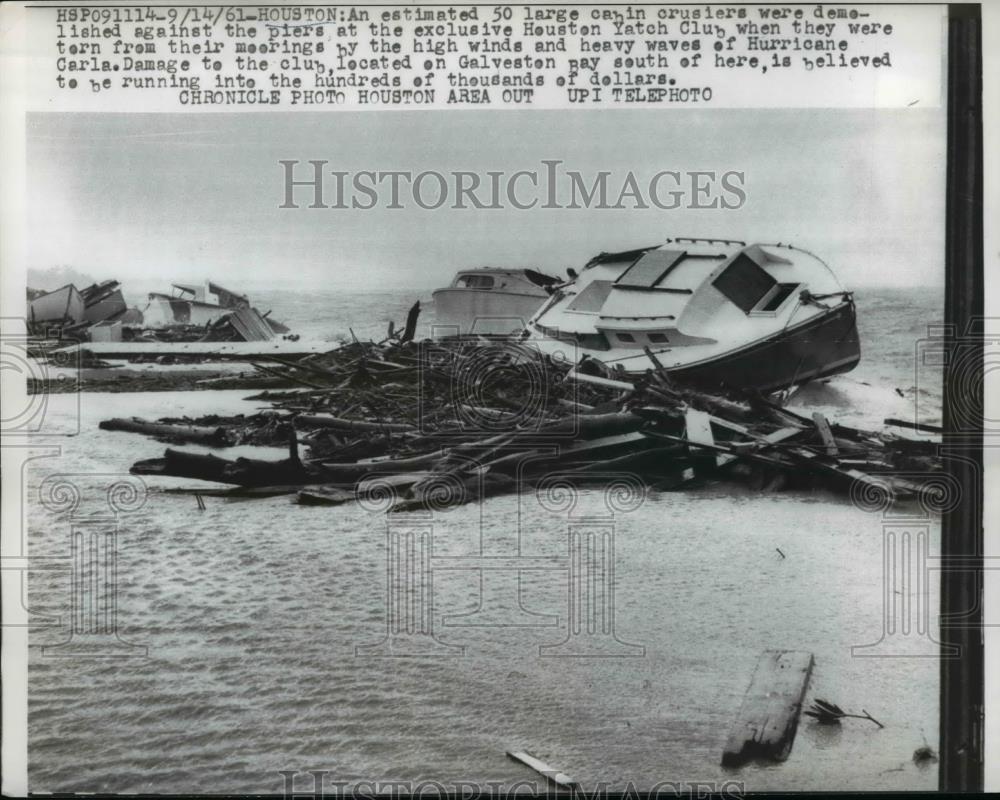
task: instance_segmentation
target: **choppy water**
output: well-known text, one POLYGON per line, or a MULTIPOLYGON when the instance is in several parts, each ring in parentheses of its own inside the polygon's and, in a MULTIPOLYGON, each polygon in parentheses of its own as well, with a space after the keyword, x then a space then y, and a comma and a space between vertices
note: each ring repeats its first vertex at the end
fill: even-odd
MULTIPOLYGON (((614 531, 614 626, 619 641, 645 648, 641 656, 621 658, 552 657, 538 649, 568 639, 568 528, 609 512, 602 491, 584 491, 570 511, 542 506, 534 494, 497 498, 424 518, 410 514, 390 517, 356 506, 308 509, 281 497, 241 502, 208 497, 201 512, 194 497, 164 490, 197 482, 149 478, 145 504, 119 517, 117 596, 121 659, 65 655, 69 633, 71 527, 106 510, 104 489, 136 459, 158 456, 164 445, 130 434, 97 432, 99 419, 126 412, 147 417, 254 409, 239 392, 162 394, 54 396, 47 411, 54 427, 80 417, 80 435, 59 439, 60 455, 33 461, 27 485, 30 555, 54 569, 31 571, 28 606, 36 613, 61 616, 60 623, 30 629, 29 776, 32 791, 203 792, 281 792, 281 770, 330 770, 330 780, 513 782, 537 777, 503 756, 507 749, 527 749, 592 788, 598 782, 649 787, 660 781, 744 781, 747 789, 932 789, 937 769, 914 766, 911 753, 926 742, 936 747, 938 663, 934 658, 854 658, 850 647, 877 641, 883 632, 883 518, 827 493, 763 495, 721 486, 650 496, 638 507, 592 523, 614 531), (834 729, 803 721, 790 759, 782 765, 729 771, 718 766, 726 735, 762 649, 808 649, 817 660, 809 692, 856 712, 865 707, 885 728, 853 719, 834 729), (387 625, 387 533, 428 530, 433 543, 433 623, 437 641, 428 657, 360 658, 354 648, 381 641, 387 625), (491 616, 470 616, 485 595, 486 611, 515 596, 514 572, 490 572, 483 587, 475 562, 446 559, 517 553, 550 559, 549 568, 521 572, 520 601, 530 615, 504 609, 491 616), (59 473, 73 475, 82 497, 74 516, 39 505, 39 489, 59 473)), ((932 376, 913 377, 913 342, 938 315, 933 293, 893 292, 858 298, 865 360, 855 373, 803 392, 797 400, 844 419, 877 423, 884 415, 911 413, 918 397, 933 411, 940 391, 932 376)), ((376 335, 391 317, 400 323, 412 298, 389 294, 335 300, 278 292, 258 302, 294 326, 376 335)), ((926 640, 911 636, 886 655, 918 652, 926 640)), ((397 655, 426 640, 395 641, 397 655)), ((938 525, 931 521, 931 553, 937 550, 938 525)), ((928 603, 937 608, 936 585, 930 584, 928 603)))

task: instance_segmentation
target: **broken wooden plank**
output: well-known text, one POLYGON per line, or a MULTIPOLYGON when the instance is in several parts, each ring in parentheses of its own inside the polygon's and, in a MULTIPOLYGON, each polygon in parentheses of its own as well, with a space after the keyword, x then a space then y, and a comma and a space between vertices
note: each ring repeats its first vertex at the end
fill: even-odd
POLYGON ((746 444, 742 442, 739 447, 731 445, 727 446, 716 444, 711 445, 704 443, 694 443, 684 438, 656 431, 645 431, 644 435, 648 437, 687 445, 733 455, 743 459, 769 465, 783 469, 793 469, 795 465, 778 458, 762 455, 754 451, 745 451, 741 448, 746 444))
POLYGON ((296 493, 296 502, 300 505, 339 505, 353 501, 357 498, 355 492, 345 490, 337 486, 331 486, 319 485, 300 490, 296 493))
POLYGON ((408 423, 378 422, 373 422, 365 420, 350 420, 331 416, 302 414, 295 418, 295 425, 302 427, 319 427, 340 430, 363 432, 409 432, 415 430, 414 426, 408 423))
POLYGON ((888 492, 888 499, 899 499, 919 493, 922 487, 916 482, 889 474, 883 475, 871 474, 837 464, 830 464, 817 454, 799 446, 786 449, 785 454, 824 473, 839 479, 843 487, 849 487, 855 482, 871 487, 871 490, 878 492, 888 492))
POLYGON ((323 389, 320 385, 296 376, 291 375, 285 372, 251 361, 251 366, 271 376, 280 378, 303 385, 309 388, 316 389, 323 389))
POLYGON ((803 430, 802 428, 790 426, 773 431, 763 436, 747 431, 746 435, 752 437, 752 441, 742 442, 733 441, 728 443, 732 448, 743 448, 764 449, 764 445, 775 445, 801 434, 803 430))
POLYGON ((558 786, 563 788, 572 789, 577 786, 577 782, 564 773, 560 772, 544 762, 528 753, 523 751, 507 751, 506 755, 511 759, 527 766, 545 777, 558 786))
POLYGON ((560 405, 578 412, 587 413, 594 411, 594 406, 578 402, 564 398, 557 398, 556 402, 560 405))
POLYGON ((728 767, 740 766, 753 758, 784 762, 792 748, 804 697, 811 673, 813 658, 812 653, 796 651, 766 650, 759 659, 749 686, 723 752, 722 765, 728 767))
POLYGON ((606 388, 611 388, 623 391, 634 391, 634 385, 627 382, 589 375, 574 370, 567 373, 565 380, 573 380, 592 384, 606 388))
POLYGON ((190 424, 153 422, 136 417, 130 418, 113 418, 99 422, 99 428, 103 430, 133 432, 181 443, 194 443, 222 447, 231 444, 225 426, 202 426, 190 424))
POLYGON ((930 433, 935 433, 940 434, 944 432, 942 427, 926 423, 922 423, 902 420, 894 418, 887 418, 883 420, 885 425, 925 432, 930 433))
MULTIPOLYGON (((714 448, 715 442, 711 427, 712 417, 706 412, 689 407, 685 411, 685 428, 688 441, 692 444, 705 446, 709 449, 714 448)), ((715 456, 716 465, 721 466, 733 460, 735 456, 721 453, 715 456)))
POLYGON ((656 356, 648 345, 643 347, 643 351, 650 360, 652 362, 654 370, 658 371, 664 371, 665 369, 663 365, 656 356))
POLYGON ((812 418, 823 442, 828 456, 837 457, 839 452, 829 424, 824 415, 819 412, 813 412, 812 418))
POLYGON ((129 342, 90 342, 65 346, 52 351, 53 355, 63 353, 74 355, 85 350, 100 358, 108 359, 131 358, 140 356, 153 357, 168 355, 177 356, 201 356, 215 360, 244 360, 273 355, 278 355, 293 358, 330 352, 331 343, 321 341, 294 341, 281 339, 264 342, 213 342, 209 341, 177 342, 158 341, 154 342, 137 341, 129 342))
POLYGON ((239 483, 226 476, 225 469, 235 462, 209 454, 190 453, 167 448, 163 458, 139 460, 130 469, 131 474, 142 475, 162 475, 196 479, 226 483, 239 483))

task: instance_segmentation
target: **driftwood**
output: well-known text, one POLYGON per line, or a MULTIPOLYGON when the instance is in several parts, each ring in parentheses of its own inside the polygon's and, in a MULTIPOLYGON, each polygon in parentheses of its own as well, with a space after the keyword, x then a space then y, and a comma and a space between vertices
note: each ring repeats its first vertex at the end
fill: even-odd
POLYGON ((206 426, 154 423, 134 417, 129 419, 114 418, 100 422, 99 427, 105 430, 139 433, 174 442, 200 444, 218 447, 224 447, 232 443, 225 427, 219 426, 214 427, 206 426))
POLYGON ((222 483, 235 483, 225 475, 225 467, 234 462, 211 455, 189 453, 168 448, 165 452, 163 458, 143 460, 135 463, 130 470, 135 475, 163 475, 197 479, 222 483))
POLYGON ((802 703, 812 670, 813 656, 804 652, 767 650, 761 656, 723 751, 722 765, 728 767, 740 766, 753 758, 779 762, 787 759, 793 744, 802 703))

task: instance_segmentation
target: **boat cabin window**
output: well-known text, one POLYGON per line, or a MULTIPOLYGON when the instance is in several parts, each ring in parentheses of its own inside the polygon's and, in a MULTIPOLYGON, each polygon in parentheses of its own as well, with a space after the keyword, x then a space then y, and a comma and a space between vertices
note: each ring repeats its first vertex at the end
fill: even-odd
POLYGON ((634 343, 635 339, 633 335, 628 333, 617 333, 616 335, 619 341, 629 343, 634 343))
POLYGON ((733 303, 746 313, 752 311, 762 299, 778 282, 745 253, 740 253, 713 282, 714 286, 733 303))
POLYGON ((488 290, 494 288, 495 282, 494 277, 489 275, 482 275, 472 274, 470 275, 463 275, 459 277, 455 287, 460 288, 464 288, 484 290, 488 290))
POLYGON ((653 343, 669 343, 669 340, 666 334, 662 333, 655 332, 653 333, 648 334, 649 341, 653 343))

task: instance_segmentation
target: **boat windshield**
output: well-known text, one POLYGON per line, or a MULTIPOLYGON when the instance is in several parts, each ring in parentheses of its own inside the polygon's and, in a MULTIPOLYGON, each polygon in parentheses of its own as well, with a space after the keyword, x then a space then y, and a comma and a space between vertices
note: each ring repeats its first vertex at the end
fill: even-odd
POLYGON ((456 288, 465 288, 482 290, 486 290, 494 288, 495 282, 494 277, 489 275, 471 274, 459 276, 456 282, 456 288))

